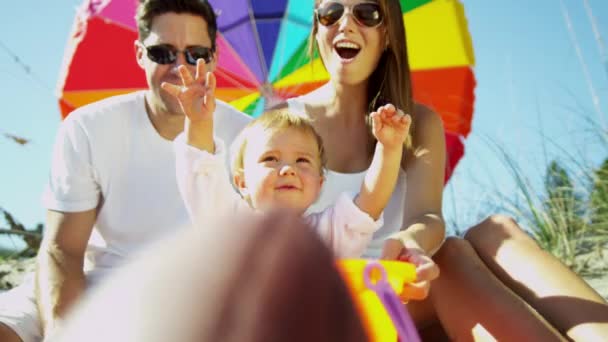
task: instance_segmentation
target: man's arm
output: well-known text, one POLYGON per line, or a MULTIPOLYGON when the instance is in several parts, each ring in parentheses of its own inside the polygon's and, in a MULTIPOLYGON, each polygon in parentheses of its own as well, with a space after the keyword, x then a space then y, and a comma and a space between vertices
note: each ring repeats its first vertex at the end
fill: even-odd
POLYGON ((53 330, 84 291, 86 283, 83 270, 84 255, 97 215, 96 208, 87 211, 70 213, 48 210, 45 234, 37 256, 36 279, 36 295, 38 308, 45 333, 53 330))

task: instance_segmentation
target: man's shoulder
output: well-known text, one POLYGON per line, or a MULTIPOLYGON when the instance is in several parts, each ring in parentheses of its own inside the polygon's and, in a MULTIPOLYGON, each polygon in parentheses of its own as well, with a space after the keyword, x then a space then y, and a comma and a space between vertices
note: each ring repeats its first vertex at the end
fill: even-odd
POLYGON ((145 109, 144 94, 143 90, 135 92, 112 96, 83 106, 78 108, 68 115, 65 121, 76 121, 86 125, 93 120, 96 124, 99 121, 114 121, 128 118, 130 113, 136 113, 145 109))
POLYGON ((218 126, 226 128, 231 127, 240 130, 248 123, 252 120, 252 117, 236 109, 227 103, 220 100, 216 100, 216 109, 214 119, 218 124, 218 126))
POLYGON ((230 145, 238 134, 252 119, 251 117, 241 112, 230 105, 220 100, 216 100, 216 109, 214 113, 214 119, 215 123, 214 127, 215 135, 224 140, 228 146, 230 145))
POLYGON ((238 110, 229 104, 225 102, 220 100, 216 100, 216 114, 219 116, 215 119, 220 119, 223 117, 227 117, 231 120, 236 120, 240 122, 244 122, 246 123, 252 120, 250 116, 238 110))

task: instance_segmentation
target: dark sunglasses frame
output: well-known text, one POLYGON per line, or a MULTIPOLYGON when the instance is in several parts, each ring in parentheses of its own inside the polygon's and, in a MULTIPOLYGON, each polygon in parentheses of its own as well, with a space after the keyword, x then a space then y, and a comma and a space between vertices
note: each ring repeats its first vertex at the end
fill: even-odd
POLYGON ((361 2, 351 6, 346 6, 339 2, 329 2, 322 6, 315 9, 315 19, 322 25, 328 27, 332 26, 339 22, 347 13, 346 8, 349 8, 353 18, 359 25, 372 28, 377 27, 383 23, 384 17, 382 13, 380 5, 374 2, 361 2), (365 23, 367 20, 371 20, 361 14, 360 10, 362 6, 367 7, 373 7, 379 14, 377 21, 365 23), (334 6, 335 13, 339 13, 339 17, 331 17, 329 13, 321 13, 330 9, 330 6, 334 6))
POLYGON ((192 65, 196 65, 198 59, 203 59, 206 65, 213 61, 214 48, 200 46, 191 46, 187 47, 183 50, 179 50, 175 47, 169 44, 160 44, 147 46, 140 42, 142 46, 146 49, 148 58, 155 63, 163 65, 176 63, 179 53, 183 53, 188 64, 192 65))

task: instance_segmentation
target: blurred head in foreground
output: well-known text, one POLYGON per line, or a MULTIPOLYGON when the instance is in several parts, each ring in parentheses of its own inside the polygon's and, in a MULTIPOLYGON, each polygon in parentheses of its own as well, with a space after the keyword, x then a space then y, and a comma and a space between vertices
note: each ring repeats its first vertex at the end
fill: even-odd
POLYGON ((272 212, 261 216, 243 216, 217 222, 212 229, 201 231, 186 230, 147 249, 88 295, 67 320, 63 330, 51 341, 108 341, 115 340, 155 342, 162 341, 367 341, 366 336, 347 289, 334 265, 334 258, 329 250, 296 214, 272 212))

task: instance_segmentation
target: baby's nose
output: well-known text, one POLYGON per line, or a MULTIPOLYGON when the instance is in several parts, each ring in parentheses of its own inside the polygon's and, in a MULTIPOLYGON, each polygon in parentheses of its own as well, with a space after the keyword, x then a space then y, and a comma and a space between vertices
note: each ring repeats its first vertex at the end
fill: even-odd
POLYGON ((280 167, 280 175, 295 175, 295 169, 288 163, 287 163, 280 167))

